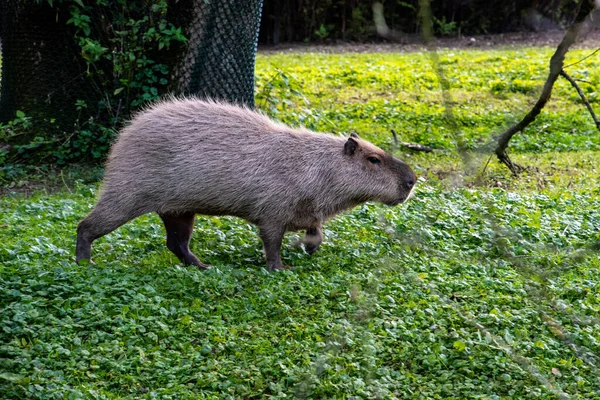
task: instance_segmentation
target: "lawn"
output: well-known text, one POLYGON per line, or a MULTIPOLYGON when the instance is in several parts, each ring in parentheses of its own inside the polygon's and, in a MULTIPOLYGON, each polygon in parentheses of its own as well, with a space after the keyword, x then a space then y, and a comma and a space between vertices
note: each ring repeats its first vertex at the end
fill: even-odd
MULTIPOLYGON (((283 247, 283 260, 296 269, 267 274, 255 228, 242 220, 226 217, 198 217, 192 249, 214 268, 205 272, 182 266, 165 247, 162 224, 156 215, 141 217, 94 243, 93 265, 74 264, 75 226, 93 206, 98 187, 93 175, 72 169, 51 178, 43 168, 9 183, 14 188, 35 184, 49 187, 26 195, 5 186, 0 207, 0 398, 200 398, 372 398, 585 399, 600 398, 600 176, 600 135, 570 84, 559 80, 552 100, 537 121, 511 143, 511 156, 528 170, 517 179, 488 155, 475 152, 467 163, 454 150, 458 139, 474 149, 515 121, 531 106, 543 82, 552 48, 521 48, 485 51, 450 50, 439 53, 439 65, 451 88, 443 94, 433 60, 427 53, 333 54, 261 54, 257 61, 257 105, 273 117, 290 124, 343 134, 353 131, 392 151, 392 128, 402 141, 428 145, 439 151, 429 154, 393 150, 416 169, 421 179, 412 200, 395 208, 368 203, 329 222, 324 229, 325 243, 312 257, 295 244, 300 235, 289 233, 283 247)), ((596 108, 600 58, 592 57, 569 70, 581 83, 596 108)), ((590 50, 569 52, 568 63, 584 57, 590 50)))

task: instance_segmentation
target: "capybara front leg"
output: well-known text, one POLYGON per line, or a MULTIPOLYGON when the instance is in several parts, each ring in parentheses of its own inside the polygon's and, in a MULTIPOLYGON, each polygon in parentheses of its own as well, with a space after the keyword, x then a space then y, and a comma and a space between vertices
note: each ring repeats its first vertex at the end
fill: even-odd
POLYGON ((322 242, 322 226, 320 223, 319 225, 311 227, 307 229, 306 234, 302 240, 305 250, 309 254, 313 254, 320 246, 322 242))
POLYGON ((267 262, 267 269, 270 271, 281 269, 291 269, 291 268, 284 266, 282 262, 280 253, 285 229, 281 227, 265 226, 260 226, 260 237, 262 241, 267 262))
POLYGON ((187 265, 194 265, 202 269, 206 269, 210 267, 202 262, 189 250, 189 245, 194 225, 195 213, 186 212, 178 214, 159 214, 165 226, 166 232, 166 242, 168 249, 176 255, 180 261, 187 265))

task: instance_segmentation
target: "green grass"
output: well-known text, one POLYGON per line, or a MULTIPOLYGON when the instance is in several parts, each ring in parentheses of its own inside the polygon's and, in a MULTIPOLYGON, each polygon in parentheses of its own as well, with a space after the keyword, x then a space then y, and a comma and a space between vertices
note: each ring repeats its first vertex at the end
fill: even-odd
MULTIPOLYGON (((284 54, 258 58, 257 67, 259 99, 258 105, 268 109, 271 114, 291 124, 297 124, 299 120, 317 130, 344 132, 354 130, 380 145, 390 143, 390 129, 396 129, 404 141, 421 143, 438 148, 453 148, 454 142, 444 114, 444 104, 438 76, 433 66, 431 56, 425 53, 395 54, 391 53, 371 54, 284 54), (290 95, 290 91, 301 92, 306 98, 290 95), (269 100, 278 102, 274 106, 269 100)), ((475 147, 506 128, 509 123, 517 121, 534 103, 547 75, 547 65, 553 49, 547 48, 525 48, 520 50, 472 51, 444 51, 439 54, 440 64, 449 83, 455 121, 469 145, 475 147)), ((531 151, 600 150, 600 136, 577 94, 566 80, 562 79, 556 83, 553 97, 536 122, 526 130, 526 135, 516 136, 511 148, 519 152, 531 151)), ((585 81, 580 83, 593 105, 599 105, 596 89, 600 83, 600 58, 592 57, 568 70, 574 77, 585 81)), ((568 53, 567 64, 585 57, 591 50, 578 50, 568 53)))
MULTIPOLYGON (((17 175, 0 199, 0 398, 28 398, 372 398, 585 399, 600 398, 600 212, 599 135, 568 86, 560 83, 547 113, 514 142, 513 159, 530 168, 518 179, 511 178, 506 168, 482 154, 466 166, 454 152, 454 137, 444 116, 444 104, 428 56, 419 53, 354 55, 261 55, 258 60, 258 104, 281 120, 345 134, 353 130, 389 149, 391 145, 389 128, 397 129, 402 140, 432 145, 445 151, 433 154, 397 153, 415 167, 421 178, 414 199, 395 209, 369 203, 331 221, 324 229, 325 244, 311 257, 295 245, 298 234, 288 234, 283 247, 283 260, 297 269, 267 274, 254 227, 236 218, 199 217, 192 249, 215 268, 205 272, 182 266, 164 246, 163 229, 158 217, 150 215, 135 220, 94 243, 93 265, 77 266, 73 260, 75 225, 93 206, 98 186, 75 178, 93 179, 98 174, 72 168, 52 178, 44 168, 17 175), (17 193, 36 184, 34 193, 17 193)), ((453 110, 464 137, 473 148, 518 118, 530 105, 550 51, 545 48, 481 52, 441 53, 454 102, 453 110)), ((598 78, 593 58, 577 68, 592 83, 598 78)))

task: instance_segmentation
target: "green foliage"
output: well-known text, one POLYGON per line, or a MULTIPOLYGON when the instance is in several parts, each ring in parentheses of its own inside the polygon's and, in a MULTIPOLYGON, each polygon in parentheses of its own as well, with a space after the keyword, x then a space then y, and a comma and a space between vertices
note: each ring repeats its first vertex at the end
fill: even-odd
MULTIPOLYGON (((328 27, 327 38, 360 41, 376 37, 371 6, 373 2, 353 0, 326 0, 314 1, 290 0, 283 2, 279 0, 264 0, 264 15, 276 14, 278 18, 263 18, 261 32, 263 40, 271 39, 275 24, 279 24, 280 41, 322 40, 320 27, 328 27)), ((568 25, 573 19, 578 9, 578 0, 536 3, 532 8, 532 3, 517 0, 499 1, 477 0, 432 0, 430 5, 436 32, 441 35, 479 34, 486 33, 503 33, 522 28, 527 14, 535 8, 535 17, 549 19, 560 25, 568 25)), ((421 29, 420 0, 407 1, 378 1, 384 5, 384 15, 388 26, 392 29, 408 33, 419 33, 421 29)))
MULTIPOLYGON (((441 86, 430 57, 426 53, 417 52, 404 54, 390 53, 364 54, 276 54, 257 57, 257 92, 262 93, 265 89, 264 85, 276 71, 294 78, 294 90, 303 96, 297 95, 281 85, 270 89, 269 96, 278 100, 278 105, 265 107, 263 101, 256 104, 272 116, 288 123, 297 124, 306 109, 318 110, 321 116, 310 127, 324 131, 348 133, 354 131, 388 149, 392 140, 390 129, 396 129, 402 141, 424 144, 443 150, 453 150, 455 146, 451 129, 444 107, 441 86)), ((470 149, 477 148, 524 116, 536 100, 547 75, 549 61, 553 50, 549 48, 520 48, 516 49, 483 51, 451 50, 440 52, 440 64, 449 83, 449 94, 453 105, 452 114, 470 149)), ((600 149, 600 137, 592 120, 577 94, 566 80, 560 79, 555 85, 552 98, 533 124, 511 141, 510 152, 533 152, 595 150, 600 149)), ((568 72, 581 80, 582 89, 588 93, 594 107, 599 103, 595 88, 600 81, 598 58, 589 58, 568 72)), ((566 64, 583 58, 590 50, 575 50, 568 53, 566 64)))
POLYGON ((0 141, 8 143, 21 133, 22 131, 30 128, 32 124, 31 117, 26 116, 26 115, 23 111, 17 110, 15 114, 15 118, 11 121, 6 124, 0 123, 0 141))
MULTIPOLYGON (((263 10, 263 15, 277 15, 279 18, 264 18, 261 22, 261 32, 259 40, 273 37, 271 33, 277 29, 279 40, 288 42, 297 41, 322 41, 326 39, 365 40, 374 35, 371 6, 370 2, 364 2, 348 0, 327 0, 307 2, 299 1, 283 2, 265 0, 263 10), (279 24, 279 28, 274 28, 274 24, 279 24)), ((393 10, 398 8, 395 4, 391 3, 393 10)))
POLYGON ((78 184, 70 193, 0 198, 0 288, 0 352, 0 390, 5 398, 97 398, 275 397, 334 398, 357 396, 368 398, 554 398, 553 387, 580 399, 598 396, 597 359, 600 263, 589 245, 598 241, 598 190, 531 194, 499 190, 446 189, 423 183, 407 206, 392 208, 366 205, 326 225, 324 247, 312 258, 293 245, 296 235, 289 235, 283 247, 284 259, 297 270, 269 274, 265 270, 255 229, 237 218, 198 218, 193 249, 215 268, 205 273, 180 265, 164 245, 163 229, 157 216, 142 217, 98 241, 94 249, 94 265, 78 266, 72 261, 76 222, 90 209, 96 188, 78 184), (530 373, 537 370, 550 385, 530 373))
POLYGON ((0 126, 0 140, 10 139, 14 142, 9 161, 24 161, 28 162, 51 161, 61 164, 81 160, 100 161, 107 155, 109 143, 113 140, 116 128, 129 117, 131 112, 144 103, 155 100, 165 91, 169 76, 168 67, 164 60, 164 52, 172 43, 187 41, 180 30, 167 20, 168 0, 107 1, 99 0, 84 2, 80 0, 35 0, 53 7, 58 16, 59 11, 68 8, 70 17, 65 23, 74 27, 74 40, 81 50, 81 59, 87 66, 86 83, 98 91, 97 102, 88 104, 89 100, 77 99, 73 107, 79 113, 75 126, 61 126, 56 123, 57 116, 48 120, 32 119, 36 123, 24 124, 18 117, 6 126, 0 126), (25 140, 12 140, 18 135, 25 140))
POLYGON ((315 30, 314 35, 318 37, 320 41, 322 41, 328 37, 331 29, 333 28, 330 26, 326 26, 322 24, 321 24, 319 28, 320 29, 315 30))
POLYGON ((443 36, 449 36, 456 35, 458 32, 457 21, 446 21, 446 17, 444 15, 441 19, 433 18, 436 29, 439 34, 443 36))
MULTIPOLYGON (((19 136, 27 132, 32 127, 32 121, 31 117, 26 116, 23 111, 17 110, 15 114, 16 115, 14 119, 6 124, 0 123, 0 144, 4 143, 4 146, 0 147, 0 165, 6 164, 9 158, 9 154, 12 146, 8 144, 15 140, 19 136)), ((36 145, 36 144, 44 141, 44 139, 39 137, 35 137, 32 142, 25 146, 19 146, 17 152, 23 153, 29 148, 36 145)), ((2 173, 0 171, 0 177, 2 177, 2 173)))
POLYGON ((350 38, 354 40, 361 41, 366 40, 371 33, 371 21, 369 21, 370 16, 366 15, 364 10, 358 7, 352 9, 352 13, 350 21, 348 23, 348 28, 345 34, 345 38, 350 38))
MULTIPOLYGON (((376 398, 589 399, 599 397, 600 281, 600 201, 597 133, 568 85, 559 82, 549 108, 516 145, 515 162, 537 166, 516 181, 492 159, 484 174, 467 174, 456 153, 437 80, 425 54, 322 55, 315 54, 261 55, 258 61, 257 106, 282 121, 345 134, 352 130, 390 148, 389 128, 397 128, 402 140, 431 144, 446 151, 428 155, 399 153, 421 176, 414 197, 404 205, 392 208, 368 203, 325 224, 323 246, 311 257, 296 245, 300 234, 288 233, 282 249, 284 261, 297 269, 267 274, 255 226, 230 217, 197 217, 192 249, 213 268, 206 272, 182 266, 164 244, 164 231, 158 216, 142 216, 94 243, 93 264, 79 266, 73 262, 76 224, 94 205, 98 186, 71 181, 87 172, 67 169, 63 180, 51 171, 12 171, 14 188, 3 188, 8 193, 20 190, 21 180, 50 175, 44 186, 61 187, 58 193, 8 194, 0 198, 0 391, 6 399, 37 398, 376 398)), ((470 146, 477 145, 511 121, 531 100, 530 94, 501 86, 492 90, 490 81, 541 81, 549 51, 528 49, 484 52, 444 52, 440 58, 450 84, 454 114, 470 146)), ((595 60, 588 60, 577 70, 591 83, 599 79, 595 60)))
POLYGON ((79 44, 82 56, 89 66, 88 70, 93 69, 90 73, 102 81, 107 96, 112 99, 111 105, 116 106, 119 100, 123 100, 127 109, 136 107, 145 102, 157 99, 160 88, 167 84, 168 68, 166 64, 160 62, 155 58, 160 50, 169 48, 172 42, 182 42, 187 41, 180 30, 166 20, 168 0, 134 1, 119 0, 115 9, 105 0, 96 0, 94 5, 85 5, 80 1, 73 0, 70 5, 71 18, 67 22, 76 28, 75 38, 79 44), (93 32, 91 15, 94 15, 95 7, 105 7, 113 18, 112 27, 114 34, 105 38, 93 32), (112 74, 105 76, 108 71, 95 64, 104 60, 111 66, 112 74), (120 51, 109 52, 109 48, 120 51))

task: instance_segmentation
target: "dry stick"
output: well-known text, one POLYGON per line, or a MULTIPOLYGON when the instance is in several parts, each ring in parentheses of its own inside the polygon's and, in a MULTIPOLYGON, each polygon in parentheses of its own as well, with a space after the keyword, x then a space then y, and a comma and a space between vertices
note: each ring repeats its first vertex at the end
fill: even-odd
POLYGON ((566 33, 551 59, 549 67, 550 71, 539 98, 535 105, 525 117, 518 123, 512 126, 500 135, 497 139, 496 147, 494 151, 500 161, 506 165, 514 175, 518 175, 522 168, 510 160, 506 151, 509 142, 514 135, 528 126, 539 114, 550 98, 554 84, 562 70, 565 56, 569 48, 576 40, 585 20, 595 7, 595 0, 582 0, 574 22, 569 28, 566 33))
POLYGON ((430 153, 430 152, 434 152, 434 149, 428 146, 416 143, 399 142, 397 134, 395 130, 391 128, 391 132, 394 140, 394 147, 392 152, 393 154, 398 146, 402 146, 407 148, 411 150, 430 153))
POLYGON ((590 113, 595 123, 598 130, 600 130, 600 122, 597 117, 592 108, 587 98, 579 86, 573 78, 569 75, 562 69, 560 75, 567 79, 576 90, 590 113))
POLYGON ((434 149, 428 146, 415 143, 400 142, 399 144, 402 146, 407 148, 411 150, 429 153, 434 151, 434 149))
POLYGON ((488 158, 488 159, 481 174, 481 176, 485 176, 484 175, 490 162, 493 155, 492 153, 488 158))

